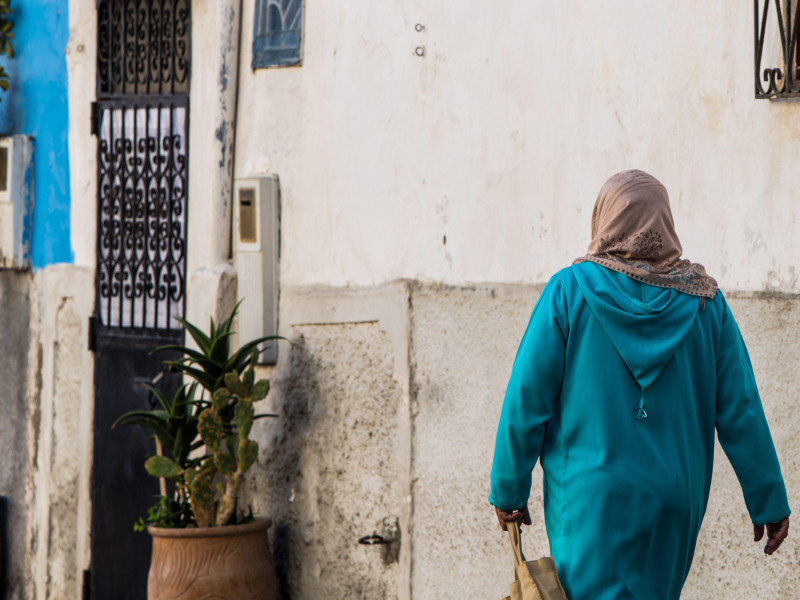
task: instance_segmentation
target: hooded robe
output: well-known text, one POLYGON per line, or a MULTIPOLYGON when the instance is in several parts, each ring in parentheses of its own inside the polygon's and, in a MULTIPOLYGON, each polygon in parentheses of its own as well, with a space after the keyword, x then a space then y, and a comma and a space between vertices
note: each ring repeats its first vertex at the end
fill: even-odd
POLYGON ((744 342, 722 292, 702 301, 696 296, 640 282, 592 262, 580 262, 557 273, 546 285, 535 307, 515 359, 500 418, 491 475, 491 504, 505 511, 521 509, 529 498, 532 468, 539 459, 543 468, 545 521, 552 554, 569 600, 677 600, 688 574, 709 495, 716 434, 739 479, 751 520, 757 524, 777 522, 790 514, 784 483, 744 342))

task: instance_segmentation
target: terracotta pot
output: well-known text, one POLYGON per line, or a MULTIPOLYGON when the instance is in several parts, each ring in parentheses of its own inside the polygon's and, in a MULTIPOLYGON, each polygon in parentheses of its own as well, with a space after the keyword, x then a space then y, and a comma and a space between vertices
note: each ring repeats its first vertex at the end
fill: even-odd
POLYGON ((262 518, 253 523, 235 526, 183 529, 148 528, 153 540, 153 549, 148 581, 148 600, 279 600, 278 585, 266 531, 271 526, 271 520, 262 518))

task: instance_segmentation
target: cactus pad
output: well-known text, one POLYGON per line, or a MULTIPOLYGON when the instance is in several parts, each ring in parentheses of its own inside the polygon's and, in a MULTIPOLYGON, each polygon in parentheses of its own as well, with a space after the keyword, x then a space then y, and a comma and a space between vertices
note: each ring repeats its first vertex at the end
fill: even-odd
POLYGON ((179 465, 169 458, 162 456, 152 456, 145 462, 145 468, 150 475, 161 478, 177 478, 183 473, 183 469, 179 465))

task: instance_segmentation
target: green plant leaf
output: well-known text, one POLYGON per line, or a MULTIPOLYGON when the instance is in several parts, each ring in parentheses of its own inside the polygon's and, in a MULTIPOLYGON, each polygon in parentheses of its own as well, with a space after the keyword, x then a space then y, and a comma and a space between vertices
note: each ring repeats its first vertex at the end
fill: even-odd
POLYGON ((212 391, 216 390, 218 380, 214 377, 199 369, 180 363, 177 361, 164 361, 164 364, 174 368, 175 370, 184 374, 190 377, 196 381, 207 390, 212 391))
POLYGON ((230 339, 234 332, 224 332, 220 333, 219 330, 216 335, 212 340, 212 344, 208 352, 208 357, 216 363, 222 366, 227 359, 230 351, 230 339))
POLYGON ((226 405, 227 406, 231 398, 231 394, 229 390, 225 388, 220 388, 214 392, 213 397, 212 404, 218 411, 223 409, 226 405))
POLYGON ((192 468, 186 470, 184 474, 184 479, 187 486, 191 487, 192 484, 198 473, 197 469, 192 468))
POLYGON ((191 486, 191 504, 198 526, 203 527, 208 527, 212 525, 214 521, 215 511, 215 493, 213 485, 213 478, 214 470, 203 470, 195 476, 191 486))
POLYGON ((166 426, 168 421, 169 415, 163 410, 136 410, 132 411, 129 411, 120 416, 112 425, 112 429, 121 424, 140 424, 138 423, 131 423, 132 420, 137 419, 142 419, 148 421, 152 420, 152 421, 160 423, 166 426))
POLYGON ((233 370, 242 371, 246 365, 250 356, 250 352, 263 342, 272 340, 285 339, 281 336, 264 336, 250 341, 242 346, 234 353, 231 356, 225 364, 223 368, 225 372, 233 370))
POLYGON ((238 456, 239 456, 239 472, 243 473, 247 472, 254 463, 257 457, 258 451, 258 445, 255 441, 243 439, 240 440, 238 456))
POLYGON ((250 392, 253 387, 255 376, 255 371, 252 366, 247 368, 244 373, 242 377, 242 381, 247 391, 250 392))
POLYGON ((247 395, 247 391, 239 378, 238 373, 235 371, 225 373, 224 378, 225 384, 228 390, 240 398, 247 395))
POLYGON ((183 469, 173 461, 166 457, 162 456, 152 456, 146 461, 145 465, 147 472, 154 477, 161 477, 173 479, 178 478, 183 473, 183 469))
POLYGON ((220 444, 224 438, 224 428, 222 420, 215 408, 207 408, 200 416, 198 422, 198 428, 201 438, 209 449, 216 453, 219 451, 220 444))
POLYGON ((266 397, 270 389, 270 382, 265 379, 261 379, 254 385, 252 389, 251 396, 252 401, 257 401, 261 400, 266 397))
POLYGON ((155 396, 159 402, 165 412, 170 415, 173 414, 173 401, 167 398, 165 394, 160 390, 156 388, 152 385, 148 383, 139 383, 138 385, 145 388, 155 396))
POLYGON ((236 462, 233 456, 226 451, 216 454, 214 458, 215 464, 220 473, 226 476, 231 475, 236 469, 236 462))
POLYGON ((197 344, 207 354, 211 347, 211 339, 205 333, 192 323, 182 318, 175 319, 186 329, 197 344))
POLYGON ((254 408, 252 402, 243 398, 240 398, 235 405, 234 418, 240 440, 247 438, 251 430, 254 418, 254 408))

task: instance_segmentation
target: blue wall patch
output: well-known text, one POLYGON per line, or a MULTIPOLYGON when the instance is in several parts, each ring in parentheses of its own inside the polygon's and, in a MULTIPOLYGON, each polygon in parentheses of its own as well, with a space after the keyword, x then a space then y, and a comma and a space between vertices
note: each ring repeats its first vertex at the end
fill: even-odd
POLYGON ((54 263, 73 262, 70 238, 70 185, 68 143, 68 84, 65 51, 69 38, 68 0, 15 0, 11 3, 15 54, 14 59, 5 62, 10 76, 11 89, 3 95, 0 104, 0 130, 4 135, 25 134, 33 137, 35 144, 33 155, 33 204, 31 246, 31 259, 34 268, 41 268, 54 263))

